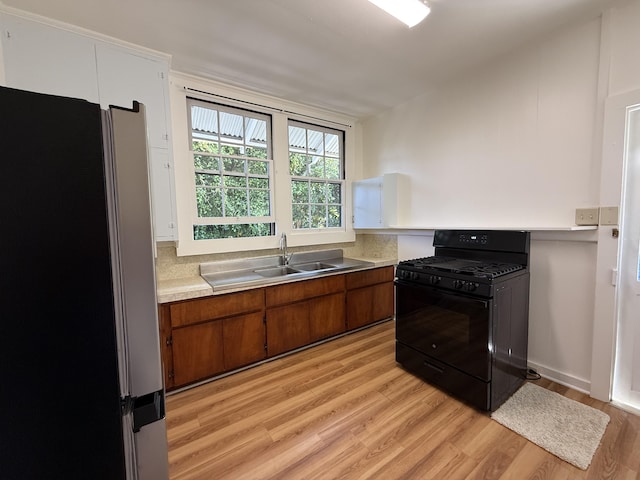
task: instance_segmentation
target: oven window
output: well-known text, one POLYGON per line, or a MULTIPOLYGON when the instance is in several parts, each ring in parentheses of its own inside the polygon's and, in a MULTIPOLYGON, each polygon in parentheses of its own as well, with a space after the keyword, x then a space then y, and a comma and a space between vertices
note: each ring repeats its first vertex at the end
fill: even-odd
POLYGON ((396 284, 396 337, 398 341, 438 360, 484 380, 490 380, 491 365, 489 343, 490 321, 490 301, 474 298, 438 290, 430 287, 396 284))

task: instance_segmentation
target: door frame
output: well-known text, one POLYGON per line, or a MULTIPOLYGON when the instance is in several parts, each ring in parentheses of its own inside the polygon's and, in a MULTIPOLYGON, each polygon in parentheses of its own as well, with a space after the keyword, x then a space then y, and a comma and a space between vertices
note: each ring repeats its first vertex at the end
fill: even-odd
MULTIPOLYGON (((611 400, 613 384, 618 316, 618 291, 616 287, 619 264, 619 238, 613 236, 613 230, 619 225, 608 225, 598 227, 598 241, 596 267, 596 282, 594 304, 594 318, 592 348, 591 387, 590 395, 594 398, 607 402, 611 400)), ((640 89, 608 97, 605 102, 602 149, 600 192, 600 206, 622 206, 623 194, 626 118, 626 107, 640 103, 640 89)))

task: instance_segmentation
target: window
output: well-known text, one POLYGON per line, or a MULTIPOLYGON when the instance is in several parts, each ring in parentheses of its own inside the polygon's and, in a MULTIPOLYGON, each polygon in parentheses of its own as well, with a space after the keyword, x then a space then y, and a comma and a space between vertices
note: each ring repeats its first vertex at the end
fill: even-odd
POLYGON ((193 99, 189 99, 191 156, 195 173, 196 219, 193 226, 193 239, 198 240, 267 236, 274 235, 275 225, 273 210, 273 164, 271 148, 271 119, 268 115, 193 99))
POLYGON ((176 254, 180 256, 231 253, 278 249, 280 234, 286 234, 290 247, 316 246, 350 242, 356 240, 351 220, 351 200, 349 180, 357 169, 359 125, 352 125, 355 119, 220 84, 207 82, 173 73, 170 94, 172 110, 177 230, 176 254))
POLYGON ((345 132, 289 120, 288 136, 289 140, 289 171, 291 178, 292 224, 293 230, 342 228, 344 220, 344 145, 344 133, 345 132))

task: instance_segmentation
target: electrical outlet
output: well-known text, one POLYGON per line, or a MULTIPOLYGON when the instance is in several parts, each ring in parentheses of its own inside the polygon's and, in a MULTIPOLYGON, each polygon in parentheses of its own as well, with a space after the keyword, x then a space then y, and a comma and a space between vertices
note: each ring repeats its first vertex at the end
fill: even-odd
POLYGON ((618 225, 619 221, 618 219, 619 213, 617 205, 612 207, 600 207, 600 225, 618 225))
POLYGON ((575 221, 576 225, 598 225, 599 221, 599 208, 576 208, 575 221))

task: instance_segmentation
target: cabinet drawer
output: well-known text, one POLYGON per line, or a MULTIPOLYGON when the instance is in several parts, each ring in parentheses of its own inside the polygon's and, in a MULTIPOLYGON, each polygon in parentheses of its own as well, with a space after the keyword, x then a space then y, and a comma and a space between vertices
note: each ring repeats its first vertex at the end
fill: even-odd
POLYGON ((255 289, 242 292, 225 294, 198 300, 189 301, 170 305, 172 327, 177 327, 201 322, 209 320, 261 310, 264 308, 264 289, 255 289))
POLYGON ((345 282, 344 275, 336 275, 327 277, 290 283, 266 288, 266 307, 285 304, 333 293, 344 291, 345 287, 345 282))
POLYGON ((375 284, 389 282, 393 282, 394 276, 394 266, 388 266, 369 270, 366 270, 350 273, 346 275, 346 286, 349 290, 375 284))

